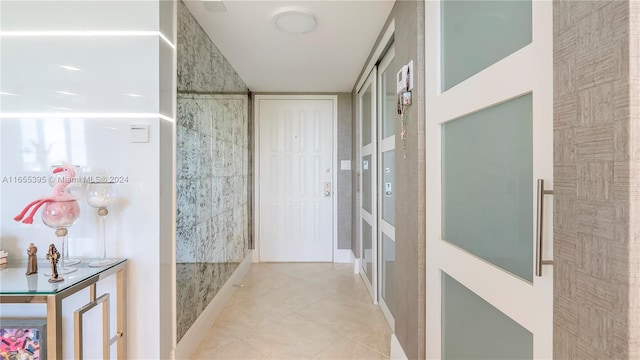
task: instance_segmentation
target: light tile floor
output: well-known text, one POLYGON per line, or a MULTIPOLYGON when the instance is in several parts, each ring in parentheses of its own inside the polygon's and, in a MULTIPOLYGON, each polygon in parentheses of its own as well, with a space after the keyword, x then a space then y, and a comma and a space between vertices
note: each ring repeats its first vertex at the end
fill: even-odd
POLYGON ((353 265, 324 263, 263 263, 252 265, 243 282, 244 287, 237 288, 229 303, 215 322, 192 359, 330 359, 334 360, 349 359, 388 359, 391 331, 379 307, 373 304, 359 275, 353 273, 353 265))

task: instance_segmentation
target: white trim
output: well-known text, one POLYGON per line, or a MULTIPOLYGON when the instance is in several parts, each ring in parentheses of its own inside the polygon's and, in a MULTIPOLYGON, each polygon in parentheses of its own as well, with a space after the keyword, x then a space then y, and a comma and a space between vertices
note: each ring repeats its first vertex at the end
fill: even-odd
POLYGON ((158 36, 170 46, 174 49, 177 47, 163 34, 159 31, 85 31, 87 30, 79 31, 68 31, 46 30, 44 31, 0 31, 0 37, 115 37, 124 37, 128 36, 133 37, 154 36, 158 36))
POLYGON ((395 138, 395 134, 393 135, 388 137, 380 141, 380 153, 383 153, 391 150, 395 150, 396 146, 395 138))
POLYGON ((352 263, 354 258, 353 254, 351 249, 336 249, 334 252, 334 257, 333 262, 336 263, 352 263))
POLYGON ((389 326, 392 331, 395 331, 395 319, 384 299, 384 297, 380 293, 380 298, 378 304, 389 326))
POLYGON ((390 355, 390 359, 393 360, 408 360, 408 358, 394 332, 391 336, 390 355))
POLYGON ((260 135, 259 120, 260 100, 331 100, 333 103, 332 162, 333 166, 332 177, 332 216, 333 238, 333 253, 332 260, 337 263, 336 258, 339 251, 338 246, 337 223, 337 176, 339 169, 337 139, 337 133, 338 121, 337 117, 338 105, 338 95, 279 95, 255 95, 253 99, 254 123, 254 226, 254 250, 252 258, 254 263, 260 263, 259 251, 260 247, 259 231, 260 225, 259 201, 260 193, 260 175, 259 171, 260 157, 259 151, 260 145, 259 141, 260 135))
POLYGON ((369 76, 369 74, 374 67, 378 60, 389 43, 394 34, 395 30, 395 19, 392 19, 386 29, 370 59, 365 68, 365 70, 360 77, 357 83, 356 92, 360 92, 361 89, 366 80, 369 76))
POLYGON ((174 119, 162 114, 156 113, 0 113, 0 119, 5 118, 82 118, 88 118, 127 119, 158 118, 172 122, 176 122, 174 119))
MULTIPOLYGON (((353 260, 354 268, 354 274, 360 274, 361 260, 360 258, 355 258, 354 256, 354 262, 353 260)), ((352 255, 353 257, 353 254, 352 255)))
MULTIPOLYGON (((172 316, 173 320, 172 325, 172 344, 171 359, 175 360, 175 355, 177 343, 177 320, 178 316, 177 311, 177 235, 176 231, 177 207, 177 121, 172 121, 172 148, 173 153, 172 166, 172 179, 174 183, 172 191, 173 220, 174 224, 172 238, 172 257, 171 262, 172 270, 172 316)), ((173 119, 177 119, 177 51, 172 46, 172 69, 174 69, 172 76, 172 115, 173 119)), ((177 39, 177 2, 174 1, 172 11, 172 36, 177 39)))
POLYGON ((391 225, 385 220, 381 218, 380 218, 378 222, 378 225, 381 233, 383 233, 389 237, 394 243, 395 241, 395 226, 391 225))
POLYGON ((212 324, 220 314, 228 302, 235 291, 234 285, 241 282, 251 266, 251 257, 250 255, 245 258, 202 313, 196 320, 178 343, 175 350, 175 359, 190 359, 201 343, 205 339, 212 324))

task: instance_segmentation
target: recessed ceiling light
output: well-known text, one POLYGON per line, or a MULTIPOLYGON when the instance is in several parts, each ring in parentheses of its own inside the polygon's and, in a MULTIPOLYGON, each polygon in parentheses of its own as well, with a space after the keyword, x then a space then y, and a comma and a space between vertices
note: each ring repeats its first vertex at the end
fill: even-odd
POLYGON ((132 93, 125 93, 127 94, 123 94, 123 95, 131 97, 141 97, 143 96, 138 94, 132 93))
POLYGON ((6 92, 0 92, 0 95, 7 96, 17 96, 17 94, 10 93, 6 92))
POLYGON ((297 10, 286 10, 276 14, 273 19, 275 25, 280 30, 291 33, 306 33, 312 30, 316 27, 316 20, 314 16, 308 12, 297 10))
POLYGON ((76 67, 65 65, 60 65, 60 67, 67 70, 76 71, 83 71, 83 70, 76 67))

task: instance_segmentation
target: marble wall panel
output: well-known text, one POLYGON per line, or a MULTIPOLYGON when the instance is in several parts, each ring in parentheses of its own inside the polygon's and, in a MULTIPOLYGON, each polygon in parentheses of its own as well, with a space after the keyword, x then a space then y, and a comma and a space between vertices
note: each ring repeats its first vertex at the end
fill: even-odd
MULTIPOLYGON (((178 121, 177 226, 177 261, 182 264, 191 263, 202 266, 190 272, 193 276, 188 282, 197 288, 195 304, 181 296, 180 306, 190 306, 186 309, 181 307, 178 334, 180 339, 232 273, 234 267, 229 265, 220 272, 203 264, 239 264, 248 254, 248 237, 249 232, 248 207, 248 177, 249 171, 248 148, 242 146, 243 140, 247 136, 248 129, 241 127, 248 122, 248 97, 233 98, 223 95, 207 95, 179 94, 178 103, 181 110, 178 115, 186 118, 178 121)), ((194 292, 191 286, 184 291, 194 292)))
POLYGON ((176 257, 178 264, 177 336, 179 341, 226 282, 241 261, 249 254, 247 237, 249 224, 247 217, 249 204, 247 188, 250 164, 248 160, 249 144, 249 97, 238 93, 248 94, 248 88, 197 22, 183 3, 178 2, 178 27, 177 58, 178 63, 177 136, 177 211, 176 257))

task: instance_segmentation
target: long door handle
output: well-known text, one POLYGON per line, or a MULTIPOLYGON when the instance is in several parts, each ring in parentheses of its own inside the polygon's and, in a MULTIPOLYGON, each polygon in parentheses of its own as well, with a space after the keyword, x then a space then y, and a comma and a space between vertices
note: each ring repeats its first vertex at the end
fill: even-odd
POLYGON ((535 270, 535 276, 542 277, 542 265, 553 265, 553 261, 549 260, 543 260, 543 243, 544 217, 543 219, 544 211, 543 212, 544 204, 544 195, 553 195, 553 190, 544 190, 544 179, 537 179, 537 222, 536 247, 535 270))

